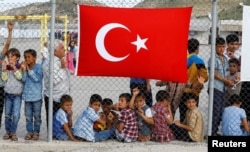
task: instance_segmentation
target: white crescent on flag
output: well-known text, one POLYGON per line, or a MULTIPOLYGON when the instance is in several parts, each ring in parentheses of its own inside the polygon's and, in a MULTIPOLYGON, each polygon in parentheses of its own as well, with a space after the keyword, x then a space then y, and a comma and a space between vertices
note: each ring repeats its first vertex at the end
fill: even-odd
POLYGON ((117 23, 109 23, 111 24, 107 24, 102 27, 98 32, 96 36, 95 44, 98 52, 100 56, 106 60, 113 62, 117 62, 121 61, 125 59, 129 56, 129 54, 123 57, 115 57, 108 53, 108 52, 105 47, 104 42, 106 36, 109 31, 115 28, 122 28, 127 30, 128 31, 130 30, 125 26, 121 24, 117 23))
POLYGON ((241 81, 250 81, 250 59, 249 61, 250 57, 250 6, 243 6, 243 11, 242 28, 242 42, 241 59, 241 81))

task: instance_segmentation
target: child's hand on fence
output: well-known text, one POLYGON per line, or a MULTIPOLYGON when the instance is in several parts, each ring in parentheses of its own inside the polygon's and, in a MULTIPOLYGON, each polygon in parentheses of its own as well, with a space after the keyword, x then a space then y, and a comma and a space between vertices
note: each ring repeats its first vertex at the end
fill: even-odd
POLYGON ((27 71, 27 65, 25 61, 24 61, 21 63, 21 67, 22 71, 27 71))
POLYGON ((12 21, 8 21, 7 27, 8 25, 8 30, 11 32, 13 30, 14 24, 12 21))
POLYGON ((134 87, 132 94, 133 92, 133 96, 137 96, 139 94, 140 90, 136 87, 135 89, 134 87))
POLYGON ((198 80, 200 84, 204 84, 205 80, 205 78, 201 76, 200 77, 199 75, 198 80))
POLYGON ((238 74, 235 78, 234 82, 235 80, 235 84, 236 83, 240 82, 240 74, 238 74))

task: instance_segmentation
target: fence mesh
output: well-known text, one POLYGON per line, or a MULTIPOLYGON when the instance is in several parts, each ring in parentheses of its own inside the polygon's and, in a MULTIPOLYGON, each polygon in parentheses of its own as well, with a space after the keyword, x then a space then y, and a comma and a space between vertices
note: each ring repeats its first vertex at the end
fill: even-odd
MULTIPOLYGON (((209 67, 208 63, 211 52, 211 28, 212 4, 211 0, 138 0, 80 0, 76 1, 62 0, 57 0, 56 15, 61 16, 67 15, 68 19, 67 24, 65 28, 64 19, 56 18, 55 34, 55 38, 63 40, 67 39, 67 50, 70 40, 77 42, 77 13, 76 4, 98 5, 116 7, 126 7, 151 8, 189 6, 193 6, 193 9, 190 24, 189 38, 194 38, 200 41, 199 56, 204 60, 206 67, 209 67), (64 32, 68 34, 64 38, 64 32)), ((119 95, 126 92, 130 94, 130 78, 112 77, 77 77, 70 74, 71 90, 70 94, 73 99, 73 126, 85 108, 89 105, 89 101, 92 94, 99 94, 103 98, 110 98, 114 103, 118 103, 119 95)), ((24 51, 28 49, 35 49, 37 53, 36 63, 42 63, 42 58, 43 43, 49 40, 50 19, 48 19, 46 27, 42 26, 40 19, 25 19, 15 18, 11 20, 15 23, 10 48, 16 47, 20 52, 21 56, 19 62, 24 61, 24 51), (46 38, 41 40, 42 33, 46 38), (49 29, 43 33, 43 28, 49 29)), ((240 51, 242 30, 241 26, 242 14, 242 7, 240 4, 250 4, 250 0, 219 0, 218 7, 217 35, 225 39, 228 34, 236 34, 239 38, 239 43, 238 48, 240 51)), ((46 14, 50 17, 51 9, 50 2, 44 3, 5 3, 1 4, 0 21, 0 37, 1 51, 4 46, 8 35, 7 23, 9 19, 8 16, 41 16, 46 14)), ((204 123, 204 136, 207 136, 208 110, 208 82, 206 82, 199 96, 199 110, 201 111, 204 123)), ((250 118, 250 105, 249 82, 243 82, 240 94, 243 99, 243 107, 247 113, 248 121, 250 118)), ((26 127, 26 122, 24 105, 25 101, 22 101, 20 112, 20 118, 17 129, 17 137, 23 139, 27 132, 26 127)), ((41 116, 42 120, 40 132, 40 140, 47 140, 47 131, 45 105, 43 101, 41 116)), ((159 90, 169 90, 170 85, 168 87, 160 85, 156 86, 156 84, 160 80, 152 80, 150 81, 153 104, 156 104, 156 95, 159 90)), ((179 112, 178 103, 181 99, 181 95, 177 93, 173 87, 174 83, 171 83, 173 91, 169 93, 173 99, 174 94, 178 100, 175 105, 176 109, 174 120, 179 120, 179 112)), ((5 133, 5 110, 3 110, 0 134, 2 137, 5 133)), ((4 99, 1 99, 0 103, 3 108, 4 99)), ((219 113, 212 116, 222 118, 219 113)), ((217 132, 221 135, 221 129, 217 132)), ((177 30, 175 34, 180 34, 177 30)), ((7 57, 4 59, 7 61, 7 57)))

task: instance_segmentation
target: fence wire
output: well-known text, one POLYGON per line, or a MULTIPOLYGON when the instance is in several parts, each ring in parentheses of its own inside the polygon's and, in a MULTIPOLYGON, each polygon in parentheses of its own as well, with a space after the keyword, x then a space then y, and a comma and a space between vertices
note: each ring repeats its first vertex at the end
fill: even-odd
MULTIPOLYGON (((47 33, 41 33, 44 26, 41 26, 41 20, 15 18, 11 19, 15 24, 12 33, 12 38, 10 48, 17 48, 20 52, 21 56, 19 62, 24 61, 24 51, 28 49, 33 49, 37 52, 36 63, 42 63, 43 59, 43 43, 49 40, 50 34, 55 34, 55 38, 63 41, 67 40, 66 50, 70 51, 77 47, 77 13, 76 4, 82 4, 108 6, 115 7, 125 7, 148 8, 172 7, 193 6, 192 16, 190 23, 189 38, 194 38, 198 40, 200 44, 199 49, 199 57, 203 59, 207 68, 209 67, 209 62, 211 51, 211 27, 212 5, 211 0, 134 0, 80 0, 76 1, 62 0, 56 0, 56 16, 68 16, 66 35, 64 20, 56 18, 55 33, 50 33, 50 19, 47 20, 48 23, 46 27, 48 29, 47 33), (44 34, 46 38, 41 41, 42 34, 44 34), (68 45, 72 42, 72 46, 68 45)), ((72 108, 73 114, 73 128, 77 120, 77 118, 81 116, 84 109, 88 107, 91 95, 98 94, 103 98, 110 98, 114 104, 118 102, 120 93, 131 93, 130 82, 130 78, 112 77, 78 77, 70 74, 70 94, 73 99, 73 104, 72 108)), ((218 3, 218 18, 216 35, 225 39, 230 34, 238 35, 239 41, 235 44, 240 54, 242 30, 241 26, 242 14, 242 4, 250 5, 250 0, 220 0, 218 3)), ((0 37, 1 51, 7 41, 8 33, 7 23, 9 22, 8 16, 37 16, 46 14, 50 17, 50 2, 43 3, 5 3, 1 4, 0 21, 0 37)), ((172 101, 172 112, 175 112, 174 121, 180 119, 179 105, 182 97, 184 84, 178 84, 178 90, 176 87, 176 83, 170 82, 168 86, 161 85, 157 84, 159 80, 150 80, 153 105, 156 105, 156 95, 159 90, 167 90, 170 94, 170 101, 172 101)), ((202 115, 204 128, 204 139, 207 135, 208 117, 208 82, 204 83, 204 87, 199 95, 199 103, 198 108, 202 115)), ((250 82, 243 82, 240 91, 235 92, 241 96, 243 100, 242 107, 246 112, 248 121, 250 118, 250 82)), ((25 112, 25 102, 21 101, 20 118, 16 132, 17 137, 23 139, 28 132, 27 131, 25 112)), ((41 123, 39 135, 40 140, 47 140, 47 130, 45 105, 43 100, 41 115, 41 123)), ((6 118, 4 104, 4 96, 2 93, 0 104, 0 111, 2 120, 1 125, 0 135, 4 136, 6 132, 6 118)), ((222 110, 212 116, 218 118, 218 130, 217 134, 223 135, 221 126, 222 110)), ((231 44, 226 42, 226 49, 231 44)), ((73 64, 72 71, 73 74, 75 68, 73 64)), ((8 61, 7 57, 5 57, 4 61, 8 61)), ((180 34, 177 30, 175 34, 180 34)), ((74 54, 71 59, 73 62, 74 54)), ((223 109, 227 106, 223 105, 223 109)), ((3 84, 0 89, 3 89, 3 84)))

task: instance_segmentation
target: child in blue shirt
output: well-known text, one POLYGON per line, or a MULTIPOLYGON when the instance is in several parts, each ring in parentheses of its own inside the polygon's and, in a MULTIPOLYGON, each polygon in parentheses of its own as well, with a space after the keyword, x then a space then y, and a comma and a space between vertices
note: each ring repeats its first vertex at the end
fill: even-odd
POLYGON ((60 99, 60 108, 55 114, 53 118, 53 137, 56 139, 60 140, 64 140, 79 141, 73 136, 72 131, 72 117, 73 113, 72 108, 73 101, 70 95, 66 95, 65 93, 60 99))
POLYGON ((244 109, 240 108, 241 104, 242 104, 242 100, 240 96, 236 94, 233 94, 229 99, 230 104, 231 102, 231 106, 226 107, 223 112, 222 117, 222 132, 224 136, 247 136, 250 130, 248 125, 246 113, 244 109))
POLYGON ((111 137, 114 133, 114 128, 109 129, 111 130, 106 130, 100 131, 98 132, 94 131, 93 126, 96 121, 102 125, 103 125, 104 128, 106 128, 106 121, 101 118, 98 114, 98 112, 101 106, 102 101, 102 97, 101 96, 97 94, 93 94, 90 98, 89 105, 83 112, 79 117, 76 122, 74 128, 73 134, 77 137, 77 139, 95 142, 105 140, 111 137))
POLYGON ((26 140, 38 140, 39 138, 40 129, 41 123, 41 117, 42 97, 42 82, 43 76, 42 67, 41 65, 36 63, 36 59, 37 55, 36 51, 32 49, 27 49, 29 50, 24 51, 24 57, 25 61, 22 62, 21 66, 22 72, 23 70, 22 80, 24 84, 23 92, 22 97, 23 101, 25 101, 25 107, 26 127, 27 133, 24 138, 26 140))

